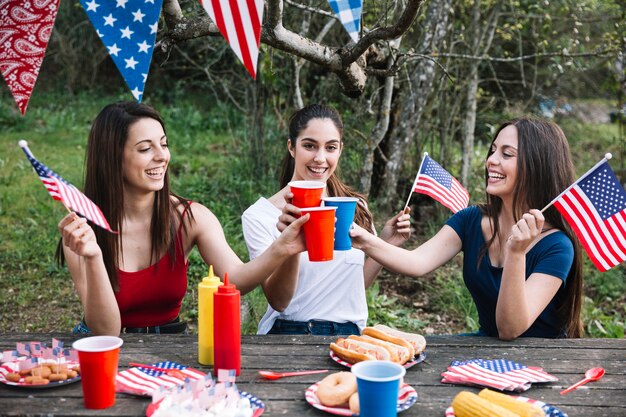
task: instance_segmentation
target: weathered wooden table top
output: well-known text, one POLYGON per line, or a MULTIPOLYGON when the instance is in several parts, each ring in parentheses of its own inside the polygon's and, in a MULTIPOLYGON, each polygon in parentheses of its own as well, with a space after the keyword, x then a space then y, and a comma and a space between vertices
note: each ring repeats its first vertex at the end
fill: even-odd
MULTIPOLYGON (((572 417, 626 417, 626 339, 588 339, 560 340, 527 338, 509 342, 488 338, 449 336, 427 336, 426 360, 408 369, 404 381, 416 389, 419 397, 416 404, 399 415, 403 417, 441 417, 453 398, 461 390, 478 392, 479 388, 442 384, 440 375, 452 361, 475 358, 495 359, 500 358, 513 360, 531 366, 538 366, 558 377, 560 381, 544 384, 535 384, 522 395, 543 401, 558 408, 572 417), (585 370, 596 366, 605 367, 606 375, 600 380, 586 385, 564 396, 558 392, 582 378, 585 370)), ((269 381, 260 377, 256 371, 263 369, 278 370, 328 369, 333 372, 347 369, 330 359, 328 345, 335 337, 303 336, 242 336, 242 373, 237 379, 237 387, 254 395, 265 403, 264 416, 330 416, 308 405, 304 397, 305 389, 325 375, 312 375, 269 381)), ((41 389, 11 387, 0 383, 0 415, 91 416, 143 416, 150 399, 117 393, 115 406, 104 410, 88 410, 84 408, 80 382, 61 387, 41 389)), ((124 343, 121 350, 120 370, 127 368, 128 362, 152 363, 162 360, 170 360, 205 371, 211 370, 197 364, 197 336, 185 335, 123 335, 124 343)), ((12 334, 0 334, 0 350, 15 349, 15 342, 38 341, 49 343, 53 336, 69 345, 76 339, 66 334, 12 334)))

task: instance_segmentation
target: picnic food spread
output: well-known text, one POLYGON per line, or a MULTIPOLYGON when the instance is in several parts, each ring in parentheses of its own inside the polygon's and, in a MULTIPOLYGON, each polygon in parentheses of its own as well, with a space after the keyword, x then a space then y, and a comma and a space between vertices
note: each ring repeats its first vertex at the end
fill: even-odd
POLYGON ((362 336, 350 336, 347 338, 339 338, 337 341, 330 344, 330 349, 341 359, 351 364, 367 360, 388 360, 400 364, 404 364, 413 358, 414 356, 422 353, 426 346, 426 342, 423 336, 418 334, 402 332, 383 325, 376 325, 372 327, 367 327, 363 329, 362 336))
POLYGON ((79 365, 68 366, 66 363, 58 364, 54 361, 49 363, 40 363, 35 367, 30 369, 26 369, 14 372, 10 372, 5 375, 5 379, 10 382, 20 383, 28 385, 46 385, 52 382, 56 382, 65 381, 69 379, 75 378, 79 375, 80 371, 79 365))
POLYGON ((452 405, 456 417, 544 417, 545 415, 542 409, 535 405, 529 403, 518 401, 506 395, 487 389, 483 389, 478 395, 465 391, 460 392, 453 400, 452 405))
POLYGON ((319 382, 317 393, 318 398, 323 405, 331 407, 347 405, 352 395, 357 392, 357 386, 356 377, 350 372, 337 372, 327 376, 319 382))

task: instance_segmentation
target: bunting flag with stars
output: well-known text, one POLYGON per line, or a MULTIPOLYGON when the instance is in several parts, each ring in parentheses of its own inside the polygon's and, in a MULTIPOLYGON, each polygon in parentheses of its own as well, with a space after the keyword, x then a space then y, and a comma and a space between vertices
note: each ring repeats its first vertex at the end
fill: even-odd
POLYGON ((604 159, 585 174, 577 181, 548 205, 554 204, 556 209, 562 214, 578 237, 594 265, 602 272, 606 271, 626 260, 626 192, 607 162, 612 157, 608 153, 604 159))
POLYGON ((41 67, 57 14, 60 0, 34 0, 28 1, 0 0, 0 70, 23 116, 25 113, 41 67))
POLYGON ((362 10, 362 0, 328 0, 328 2, 336 16, 355 43, 359 40, 360 25, 362 10))
POLYGON ((244 65, 253 78, 256 78, 257 65, 259 52, 260 38, 264 6, 264 0, 199 0, 203 7, 237 56, 244 65))
POLYGON ((145 84, 150 67, 162 4, 162 0, 80 0, 80 1, 97 33, 106 48, 136 100, 141 103, 145 84))

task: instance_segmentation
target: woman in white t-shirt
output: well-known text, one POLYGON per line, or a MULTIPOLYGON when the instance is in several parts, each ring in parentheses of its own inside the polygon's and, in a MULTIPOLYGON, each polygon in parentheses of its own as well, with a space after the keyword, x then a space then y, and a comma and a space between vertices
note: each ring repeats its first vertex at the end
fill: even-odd
MULTIPOLYGON (((307 253, 296 254, 287 258, 261 286, 269 303, 267 311, 258 326, 258 334, 314 334, 318 335, 359 334, 366 323, 368 313, 364 289, 370 286, 382 267, 374 259, 366 258, 362 251, 354 248, 346 251, 334 251, 333 261, 309 263, 307 253)), ((244 235, 251 259, 260 255, 280 234, 279 228, 283 229, 300 215, 300 209, 290 204, 292 196, 287 182, 297 180, 309 180, 326 182, 324 196, 336 196, 355 197, 359 198, 354 223, 375 234, 372 215, 368 209, 364 196, 352 190, 338 178, 336 171, 343 146, 342 138, 343 124, 337 111, 327 106, 315 104, 303 108, 292 115, 289 126, 288 151, 283 161, 280 182, 281 190, 268 199, 262 197, 245 211, 242 217, 244 235)), ((393 245, 400 245, 406 241, 410 233, 409 215, 401 212, 386 223, 380 237, 393 245)))

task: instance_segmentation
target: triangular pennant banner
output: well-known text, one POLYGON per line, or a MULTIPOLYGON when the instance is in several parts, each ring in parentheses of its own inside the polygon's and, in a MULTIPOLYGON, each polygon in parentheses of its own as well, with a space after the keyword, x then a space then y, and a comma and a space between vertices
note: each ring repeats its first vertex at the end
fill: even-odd
POLYGON ((359 39, 360 25, 362 10, 362 0, 328 0, 328 2, 335 14, 346 30, 351 38, 356 43, 359 39))
POLYGON ((0 0, 0 70, 23 116, 24 115, 36 81, 54 25, 60 0, 34 0, 28 1, 0 0))
POLYGON ((257 63, 258 59, 262 21, 264 8, 264 4, 263 0, 200 0, 200 2, 212 21, 216 24, 221 33, 237 56, 244 65, 253 78, 256 78, 257 63))
POLYGON ((158 22, 161 10, 162 0, 80 0, 80 1, 97 33, 106 48, 136 100, 141 102, 153 52, 158 26, 158 22))

